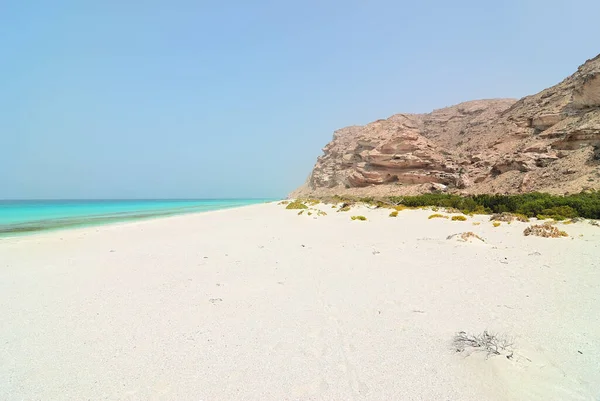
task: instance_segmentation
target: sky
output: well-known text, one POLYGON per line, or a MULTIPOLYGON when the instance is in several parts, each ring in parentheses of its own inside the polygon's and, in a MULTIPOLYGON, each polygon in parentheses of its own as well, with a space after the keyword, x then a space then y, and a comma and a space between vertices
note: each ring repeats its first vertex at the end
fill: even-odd
POLYGON ((0 0, 0 199, 255 198, 281 198, 304 182, 334 130, 351 125, 360 125, 401 112, 426 112, 468 100, 501 97, 523 97, 559 82, 600 51, 600 3, 596 0, 423 1, 375 0, 234 1, 132 0, 128 1, 0 0))

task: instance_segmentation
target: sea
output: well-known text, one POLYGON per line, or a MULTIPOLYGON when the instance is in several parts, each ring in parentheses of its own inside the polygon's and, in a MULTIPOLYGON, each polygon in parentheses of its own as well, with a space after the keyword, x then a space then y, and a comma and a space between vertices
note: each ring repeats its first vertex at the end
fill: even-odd
POLYGON ((112 223, 146 219, 159 217, 218 210, 267 202, 274 199, 209 199, 189 200, 184 200, 0 200, 0 237, 5 236, 21 235, 43 231, 100 225, 112 223))

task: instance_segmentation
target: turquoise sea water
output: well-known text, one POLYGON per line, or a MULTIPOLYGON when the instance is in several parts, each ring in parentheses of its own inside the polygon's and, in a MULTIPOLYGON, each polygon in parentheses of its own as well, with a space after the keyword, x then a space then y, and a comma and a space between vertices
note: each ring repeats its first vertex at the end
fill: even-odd
POLYGON ((80 227, 126 221, 143 219, 187 213, 217 210, 266 202, 270 199, 224 199, 222 200, 48 200, 0 201, 0 236, 29 233, 63 228, 80 227))

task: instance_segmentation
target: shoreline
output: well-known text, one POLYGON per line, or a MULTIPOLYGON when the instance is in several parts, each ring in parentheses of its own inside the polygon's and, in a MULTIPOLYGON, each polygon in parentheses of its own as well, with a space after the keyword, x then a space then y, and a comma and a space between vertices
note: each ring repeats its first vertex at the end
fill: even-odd
POLYGON ((301 399, 352 399, 361 400, 402 399, 519 400, 588 400, 600 394, 596 365, 600 357, 600 261, 600 228, 584 222, 557 225, 570 236, 563 238, 524 237, 523 232, 531 224, 517 221, 494 226, 487 215, 467 216, 465 221, 429 217, 433 210, 402 210, 393 218, 388 210, 357 206, 344 213, 324 204, 310 206, 328 215, 301 214, 275 201, 235 208, 17 237, 0 241, 0 310, 4 316, 0 331, 0 377, 6 378, 0 388, 1 399, 237 399, 260 400, 301 399), (461 331, 477 335, 485 330, 509 337, 515 345, 510 354, 487 357, 479 352, 455 352, 452 338, 461 331), (470 238, 465 242, 451 235, 471 231, 485 241, 470 238), (365 221, 350 219, 358 214, 366 217, 365 221))
MULTIPOLYGON (((91 229, 101 227, 123 224, 151 221, 156 219, 160 219, 219 211, 259 205, 263 203, 255 203, 243 205, 226 207, 219 209, 202 211, 194 210, 186 212, 172 212, 166 211, 161 214, 160 210, 146 216, 134 216, 126 218, 117 216, 107 217, 96 215, 86 217, 91 220, 108 220, 115 219, 112 221, 106 221, 94 223, 74 223, 63 226, 58 226, 36 230, 0 232, 0 241, 5 239, 27 237, 46 234, 57 233, 74 230, 81 230, 89 228, 91 229)), ((265 201, 264 203, 280 202, 278 201, 265 201)), ((40 223, 35 221, 30 224, 40 223)), ((80 218, 85 220, 85 217, 80 218)))

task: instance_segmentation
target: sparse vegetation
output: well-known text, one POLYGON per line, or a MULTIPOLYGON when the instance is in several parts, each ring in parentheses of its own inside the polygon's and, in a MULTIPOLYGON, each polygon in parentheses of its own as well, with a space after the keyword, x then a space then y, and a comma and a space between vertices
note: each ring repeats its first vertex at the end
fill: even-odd
POLYGON ((539 225, 533 225, 529 227, 524 230, 524 236, 530 236, 530 235, 543 237, 548 238, 553 238, 566 237, 569 235, 565 231, 561 231, 556 227, 550 224, 543 224, 539 225))
POLYGON ((286 209, 308 209, 308 206, 307 206, 303 203, 297 200, 290 203, 286 206, 286 209))
POLYGON ((503 355, 510 359, 513 355, 513 342, 505 336, 489 332, 487 330, 480 334, 469 334, 463 331, 457 333, 453 338, 452 345, 456 352, 464 352, 466 351, 481 352, 485 353, 487 359, 491 356, 503 355))
POLYGON ((477 226, 481 224, 480 222, 473 222, 472 225, 477 226))
POLYGON ((464 216, 462 215, 458 215, 456 216, 452 216, 451 220, 454 221, 465 221, 468 219, 464 216))
POLYGON ((351 216, 351 220, 354 220, 365 221, 368 219, 364 216, 360 215, 356 216, 351 216))
POLYGON ((398 215, 398 211, 394 210, 396 211, 392 211, 389 215, 389 217, 397 217, 398 215))
POLYGON ((502 224, 498 221, 494 221, 493 224, 494 227, 498 227, 502 224))
POLYGON ((430 219, 439 218, 443 218, 448 219, 448 216, 443 215, 438 213, 436 213, 431 215, 427 218, 430 219))
POLYGON ((310 206, 314 206, 318 205, 321 201, 317 199, 304 199, 306 200, 302 200, 302 202, 310 206))
POLYGON ((298 215, 302 215, 304 212, 304 210, 300 210, 298 213, 298 215))
POLYGON ((286 205, 290 203, 289 201, 285 200, 280 202, 279 201, 278 205, 286 205))

